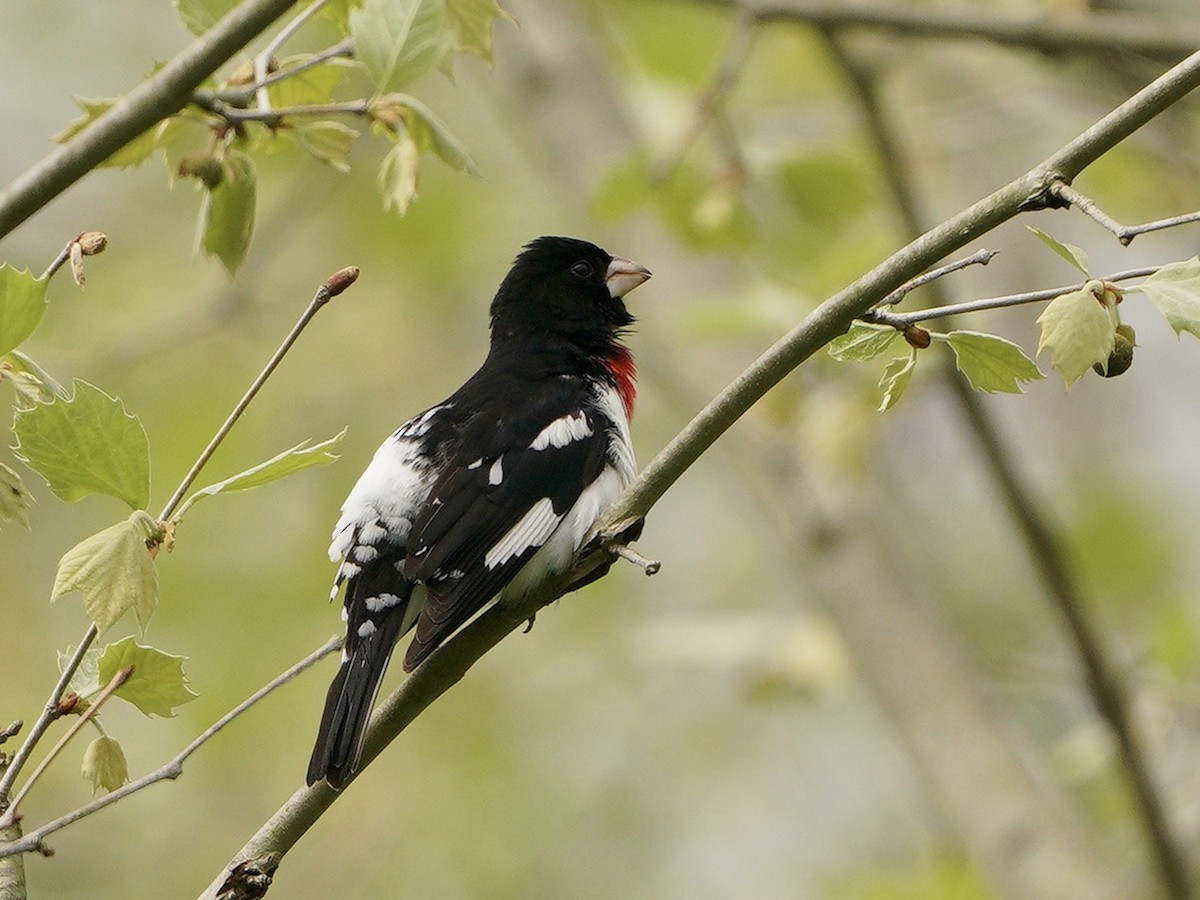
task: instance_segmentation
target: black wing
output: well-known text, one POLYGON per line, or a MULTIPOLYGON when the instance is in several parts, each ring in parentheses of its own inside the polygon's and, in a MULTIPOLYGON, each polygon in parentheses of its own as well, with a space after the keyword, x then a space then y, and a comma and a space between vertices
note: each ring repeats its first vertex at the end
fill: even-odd
POLYGON ((595 404, 592 391, 582 379, 560 378, 541 388, 541 396, 520 396, 520 418, 502 415, 505 406, 515 409, 517 400, 480 414, 467 424, 458 453, 430 491, 428 502, 413 524, 404 575, 425 584, 428 591, 404 665, 409 671, 501 591, 541 546, 545 544, 584 491, 608 465, 611 424, 595 404))

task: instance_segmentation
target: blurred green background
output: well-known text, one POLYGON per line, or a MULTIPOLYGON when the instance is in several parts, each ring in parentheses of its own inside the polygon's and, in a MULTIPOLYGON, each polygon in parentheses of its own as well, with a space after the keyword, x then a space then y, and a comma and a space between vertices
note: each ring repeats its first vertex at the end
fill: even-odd
MULTIPOLYGON (((379 146, 360 140, 345 176, 297 152, 259 158, 259 216, 248 260, 236 278, 193 252, 198 193, 186 182, 169 189, 160 163, 93 173, 4 240, 0 258, 39 271, 75 233, 96 228, 109 236, 108 252, 89 261, 86 291, 56 278, 46 319, 25 350, 60 380, 78 376, 121 398, 150 434, 156 511, 325 277, 345 264, 361 266, 361 280, 320 314, 209 466, 205 481, 227 476, 300 441, 348 430, 339 464, 196 508, 159 564, 163 602, 145 638, 186 661, 197 699, 163 722, 116 703, 104 711, 105 728, 123 742, 134 777, 163 763, 215 718, 339 629, 324 547, 339 504, 380 440, 407 417, 452 391, 483 358, 489 298, 522 242, 542 233, 576 234, 652 268, 655 278, 631 297, 642 378, 633 439, 645 462, 724 384, 806 311, 907 241, 853 93, 818 31, 775 24, 759 33, 715 134, 707 131, 654 189, 645 177, 670 160, 734 30, 732 17, 714 4, 506 2, 518 24, 497 22, 494 66, 469 58, 413 88, 467 145, 483 173, 475 180, 426 160, 418 199, 403 219, 383 211, 375 182, 379 146)), ((919 575, 918 601, 943 618, 981 673, 1000 720, 1031 742, 1033 766, 1062 787, 1111 863, 1135 882, 1146 876, 1144 845, 1069 648, 948 392, 926 364, 897 409, 877 417, 879 367, 838 365, 821 354, 784 383, 658 503, 639 547, 664 565, 653 580, 629 566, 542 613, 530 635, 511 635, 385 752, 283 862, 272 897, 990 897, 992 893, 877 701, 780 529, 770 459, 784 453, 821 489, 862 498, 874 514, 879 548, 919 575)), ((1086 378, 1067 395, 1056 377, 984 401, 1066 537, 1095 621, 1127 673, 1137 723, 1181 844, 1200 844, 1197 541, 1198 345, 1176 338, 1145 302, 1131 298, 1121 310, 1140 335, 1136 366, 1122 379, 1086 378)), ((1042 54, 993 44, 853 32, 846 43, 874 71, 921 214, 930 226, 1027 169, 1166 67, 1127 52, 1042 54)), ((52 837, 55 857, 27 859, 31 898, 172 897, 198 894, 264 819, 301 783, 332 661, 270 697, 189 760, 184 774, 52 837)), ((168 3, 6 3, 0 38, 0 184, 30 167, 76 112, 70 96, 118 96, 190 40, 168 3)), ((30 532, 6 523, 0 535, 0 718, 32 720, 56 676, 55 653, 78 640, 87 623, 75 598, 48 605, 56 561, 68 547, 127 513, 105 497, 64 505, 28 474, 38 500, 30 532)), ((1076 184, 1123 222, 1141 221, 1200 208, 1197 113, 1187 102, 1091 168, 1076 184)), ((946 282, 956 300, 1070 283, 1076 275, 1014 221, 979 243, 1003 254, 946 282)), ((1097 274, 1194 255, 1197 225, 1139 239, 1128 249, 1080 215, 1055 211, 1029 221, 1088 250, 1097 274)), ((90 797, 71 749, 22 807, 30 827, 90 797)), ((966 322, 1034 348, 1036 313, 1023 308, 966 322)), ((1087 11, 1087 2, 962 2, 955 6, 1014 15, 1087 11)), ((1184 1, 1137 4, 1148 22, 1195 12, 1184 1)), ((318 28, 298 41, 313 50, 333 39, 318 28)))

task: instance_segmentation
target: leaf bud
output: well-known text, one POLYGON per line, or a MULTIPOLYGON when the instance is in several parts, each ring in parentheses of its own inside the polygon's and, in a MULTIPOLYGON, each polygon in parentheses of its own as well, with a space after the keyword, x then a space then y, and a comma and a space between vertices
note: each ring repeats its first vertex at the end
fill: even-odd
POLYGON ((76 239, 76 242, 80 247, 83 256, 88 256, 97 255, 105 250, 107 243, 107 238, 104 233, 97 231, 88 231, 80 234, 76 239))
POLYGON ((80 695, 74 691, 69 691, 62 696, 58 704, 56 711, 57 715, 61 716, 71 714, 79 704, 81 700, 80 695))
POLYGON ((920 326, 914 324, 910 324, 904 329, 903 334, 906 341, 913 347, 917 349, 925 349, 929 347, 931 343, 931 336, 928 330, 920 326))
POLYGON ((334 273, 324 282, 324 286, 327 290, 330 298, 337 296, 355 282, 359 276, 360 270, 357 266, 347 266, 334 273))
POLYGON ((255 79, 255 73, 253 63, 246 61, 242 61, 237 64, 232 71, 227 80, 227 84, 231 86, 242 86, 252 84, 255 79))
POLYGON ((1131 367, 1134 349, 1134 330, 1129 326, 1124 324, 1117 327, 1114 337, 1114 347, 1105 364, 1095 363, 1092 368, 1100 375, 1107 378, 1116 377, 1125 373, 1131 367))

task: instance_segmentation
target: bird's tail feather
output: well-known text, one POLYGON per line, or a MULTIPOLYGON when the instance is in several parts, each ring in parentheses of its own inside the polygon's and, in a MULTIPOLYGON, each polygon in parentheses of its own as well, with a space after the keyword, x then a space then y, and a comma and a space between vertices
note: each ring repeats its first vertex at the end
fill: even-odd
POLYGON ((347 783, 357 766, 369 717, 395 645, 401 631, 401 615, 388 616, 369 636, 356 640, 352 648, 344 654, 342 663, 329 688, 317 738, 307 772, 307 784, 311 785, 324 778, 334 789, 340 789, 347 783))

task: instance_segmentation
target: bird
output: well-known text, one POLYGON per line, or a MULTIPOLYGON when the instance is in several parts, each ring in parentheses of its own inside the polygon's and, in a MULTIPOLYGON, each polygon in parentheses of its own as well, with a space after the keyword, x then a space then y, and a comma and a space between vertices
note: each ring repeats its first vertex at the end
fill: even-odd
MULTIPOLYGON (((310 786, 322 780, 339 791, 356 772, 368 719, 395 646, 408 631, 415 632, 402 661, 409 673, 458 629, 491 603, 514 603, 569 570, 589 530, 637 474, 629 428, 636 400, 636 366, 623 338, 635 320, 624 304, 625 295, 651 277, 650 270, 584 240, 543 235, 524 245, 490 303, 490 345, 482 365, 455 393, 405 422, 383 442, 341 506, 328 554, 339 564, 330 599, 342 592, 346 634, 339 668, 329 688, 306 779, 310 786)), ((604 573, 605 568, 567 587, 570 591, 604 573)))

